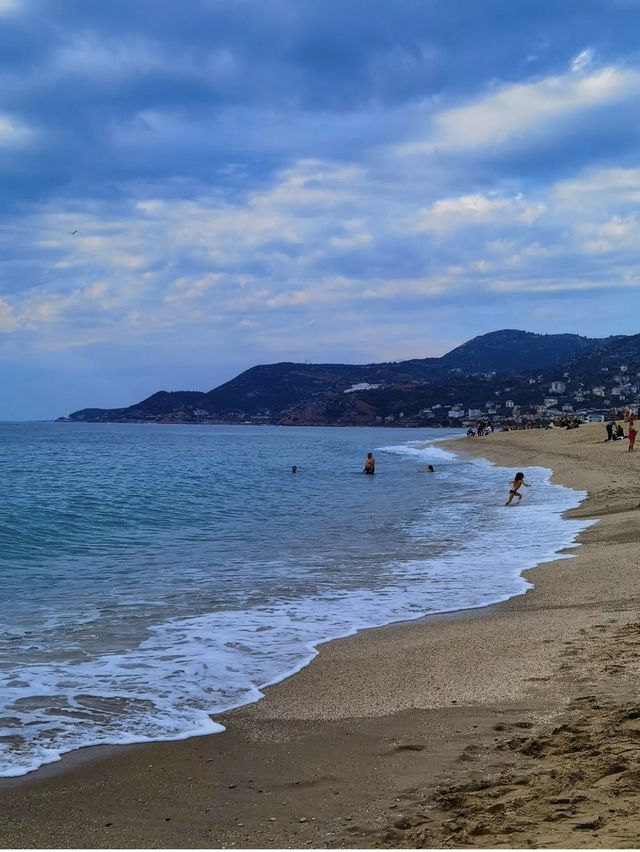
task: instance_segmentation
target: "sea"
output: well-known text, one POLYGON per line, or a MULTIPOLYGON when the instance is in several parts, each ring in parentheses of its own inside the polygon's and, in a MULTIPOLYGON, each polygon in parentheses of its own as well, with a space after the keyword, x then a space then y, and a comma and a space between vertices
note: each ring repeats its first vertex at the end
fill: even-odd
POLYGON ((0 429, 0 776, 20 776, 83 746, 180 739, 224 730, 216 718, 224 711, 261 699, 264 689, 307 666, 324 642, 369 628, 445 612, 486 606, 525 592, 530 586, 521 573, 570 546, 586 523, 561 517, 586 495, 550 482, 549 469, 528 466, 522 505, 503 507, 514 472, 442 447, 441 440, 461 435, 459 430, 430 429, 2 423, 0 429), (361 475, 368 451, 377 457, 376 476, 361 475), (435 473, 421 472, 430 463, 435 473))

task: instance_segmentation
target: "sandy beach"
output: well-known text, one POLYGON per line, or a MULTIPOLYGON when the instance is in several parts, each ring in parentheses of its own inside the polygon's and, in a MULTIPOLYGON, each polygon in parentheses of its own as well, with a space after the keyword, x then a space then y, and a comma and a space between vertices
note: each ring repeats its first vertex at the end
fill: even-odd
POLYGON ((265 700, 221 717, 226 733, 176 742, 80 751, 27 777, 0 781, 0 844, 4 847, 501 847, 636 847, 640 845, 640 698, 638 692, 640 617, 638 453, 628 454, 626 441, 604 443, 604 425, 586 425, 575 430, 521 431, 455 441, 455 451, 480 455, 508 468, 551 467, 555 481, 590 493, 572 517, 600 519, 580 536, 576 558, 547 563, 526 574, 536 586, 526 594, 496 606, 375 629, 322 646, 319 656, 299 674, 268 690, 265 700))

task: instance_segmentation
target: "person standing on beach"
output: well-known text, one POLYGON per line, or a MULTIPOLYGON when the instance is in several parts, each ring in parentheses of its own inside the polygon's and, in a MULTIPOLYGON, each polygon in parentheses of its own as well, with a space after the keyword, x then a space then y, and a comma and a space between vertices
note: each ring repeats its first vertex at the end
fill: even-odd
POLYGON ((375 474, 375 459, 372 453, 368 452, 363 471, 364 474, 371 475, 375 474))
POLYGON ((628 439, 629 441, 628 452, 632 452, 634 448, 635 438, 636 440, 637 431, 634 425, 630 425, 628 431, 628 439))
POLYGON ((514 497, 518 497, 518 504, 521 500, 522 496, 519 492, 519 490, 522 486, 529 487, 531 486, 524 481, 524 472, 517 472, 513 481, 509 492, 508 499, 504 506, 508 506, 511 504, 514 497))

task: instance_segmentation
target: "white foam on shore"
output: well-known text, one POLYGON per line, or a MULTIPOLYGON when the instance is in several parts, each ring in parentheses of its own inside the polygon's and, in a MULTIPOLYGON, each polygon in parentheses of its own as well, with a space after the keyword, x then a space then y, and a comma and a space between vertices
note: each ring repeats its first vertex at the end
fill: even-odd
POLYGON ((346 590, 283 599, 271 604, 171 620, 148 629, 148 638, 132 651, 63 663, 42 663, 22 667, 0 683, 4 700, 0 729, 0 776, 19 776, 60 758, 63 753, 85 746, 181 739, 224 730, 211 716, 260 699, 264 688, 285 679, 310 663, 322 643, 354 634, 359 630, 464 609, 482 607, 509 599, 532 587, 521 574, 539 563, 568 556, 559 556, 591 522, 562 519, 563 512, 576 506, 587 495, 549 482, 551 471, 544 468, 527 468, 527 479, 534 485, 521 506, 508 511, 502 504, 512 472, 479 459, 462 465, 455 453, 434 446, 415 443, 378 448, 381 452, 435 465, 439 484, 447 482, 459 497, 448 503, 441 498, 425 504, 425 518, 408 524, 409 534, 419 542, 438 528, 438 513, 448 520, 449 538, 437 556, 395 560, 388 565, 388 582, 383 588, 346 590), (465 476, 476 476, 487 483, 486 501, 465 498, 465 476), (473 533, 467 534, 464 520, 474 513, 473 533), (504 479, 504 492, 496 501, 496 484, 504 479), (455 516, 459 538, 450 531, 452 512, 455 516))

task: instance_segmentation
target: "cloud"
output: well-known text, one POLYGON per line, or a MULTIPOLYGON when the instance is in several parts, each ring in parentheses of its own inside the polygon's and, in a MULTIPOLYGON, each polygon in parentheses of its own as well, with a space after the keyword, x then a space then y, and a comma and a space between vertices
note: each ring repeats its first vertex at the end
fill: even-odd
POLYGON ((589 253, 602 253, 619 252, 623 250, 629 250, 635 254, 640 243, 640 224, 635 215, 624 217, 617 215, 602 223, 585 225, 580 228, 580 233, 584 235, 583 250, 589 253))
POLYGON ((598 281, 584 281, 566 280, 561 282, 555 281, 499 281, 491 285, 490 290, 499 293, 514 293, 525 294, 540 293, 544 294, 559 293, 579 293, 599 290, 609 292, 621 289, 635 289, 640 288, 640 277, 626 277, 620 278, 615 277, 598 281))
POLYGON ((392 315, 413 314, 421 304, 453 304, 460 298, 478 304, 484 295, 589 291, 625 285, 638 241, 633 214, 604 216, 602 208, 585 203, 585 193, 598 193, 604 186, 633 185, 635 174, 591 170, 528 195, 521 192, 490 191, 437 196, 426 206, 422 203, 429 180, 398 174, 392 183, 387 179, 393 161, 375 159, 358 165, 305 158, 274 174, 264 186, 232 195, 212 193, 180 198, 140 196, 118 201, 94 202, 84 210, 67 210, 63 204, 48 204, 26 228, 37 231, 39 239, 33 244, 31 290, 14 294, 18 315, 31 331, 58 328, 70 347, 79 339, 123 341, 142 334, 152 337, 172 329, 236 328, 239 335, 253 337, 268 317, 296 317, 295 322, 327 323, 339 311, 373 311, 380 304, 392 315), (606 271, 597 258, 609 252, 606 271), (55 282, 43 270, 56 270, 55 282), (559 280, 553 278, 555 269, 563 270, 559 280))
POLYGON ((18 329, 19 325, 18 321, 14 314, 13 309, 5 300, 0 299, 0 333, 7 333, 15 331, 18 329))
POLYGON ((373 238, 371 234, 363 231, 359 232, 355 232, 349 235, 342 237, 331 237, 329 240, 329 245, 338 249, 346 249, 361 248, 371 244, 373 242, 373 238))
POLYGON ((6 114, 0 114, 0 148, 18 147, 22 147, 31 142, 34 133, 20 120, 6 114))
POLYGON ((502 0, 467 3, 462 24, 459 5, 409 1, 393 6, 366 0, 198 2, 177 9, 169 0, 121 0, 100 4, 0 0, 0 139, 2 300, 0 359, 12 350, 41 368, 37 353, 47 351, 75 365, 82 358, 89 372, 112 377, 111 394, 130 400, 148 383, 150 393, 172 376, 179 387, 229 378, 235 369, 277 356, 353 360, 427 354, 435 338, 453 343, 483 331, 538 322, 537 330, 620 331, 637 323, 640 183, 640 122, 635 105, 640 89, 636 4, 594 2, 507 4, 502 0), (617 313, 609 293, 622 288, 628 309, 617 313), (123 366, 117 377, 109 372, 118 358, 123 366))
POLYGON ((571 70, 575 73, 579 73, 592 64, 594 57, 594 51, 589 48, 585 49, 575 56, 571 63, 571 70))
POLYGON ((619 207, 636 206, 640 203, 640 168, 599 168, 587 168, 581 173, 559 181, 555 185, 553 191, 556 201, 567 208, 578 208, 584 211, 586 205, 610 209, 612 205, 619 207))
MULTIPOLYGON (((21 320, 24 325, 36 328, 43 324, 48 324, 58 322, 72 318, 76 319, 89 311, 90 323, 96 324, 97 315, 118 309, 123 304, 122 291, 118 293, 110 285, 103 281, 95 281, 90 284, 72 291, 64 295, 59 293, 36 295, 32 295, 25 300, 21 313, 21 320)), ((71 346, 74 341, 69 341, 71 346)))
POLYGON ((129 35, 124 37, 108 39, 94 31, 89 30, 75 35, 61 44, 51 58, 50 73, 62 76, 80 77, 86 85, 87 79, 93 79, 100 87, 151 75, 164 78, 181 77, 208 82, 212 84, 229 79, 238 69, 237 60, 228 48, 213 48, 202 54, 186 48, 171 51, 165 43, 140 35, 129 35))
POLYGON ((588 75, 567 74, 558 76, 550 76, 538 81, 505 85, 463 106, 444 110, 432 116, 432 132, 426 139, 400 146, 398 152, 405 155, 430 153, 440 149, 462 151, 501 145, 527 142, 528 134, 538 135, 550 132, 557 133, 559 122, 571 120, 585 112, 617 103, 632 102, 640 95, 640 75, 637 71, 607 67, 588 75))
POLYGON ((511 197, 493 195, 472 194, 438 200, 428 207, 421 210, 415 224, 416 230, 435 233, 480 224, 484 224, 501 219, 530 225, 545 213, 545 205, 538 202, 527 202, 521 194, 511 197))

